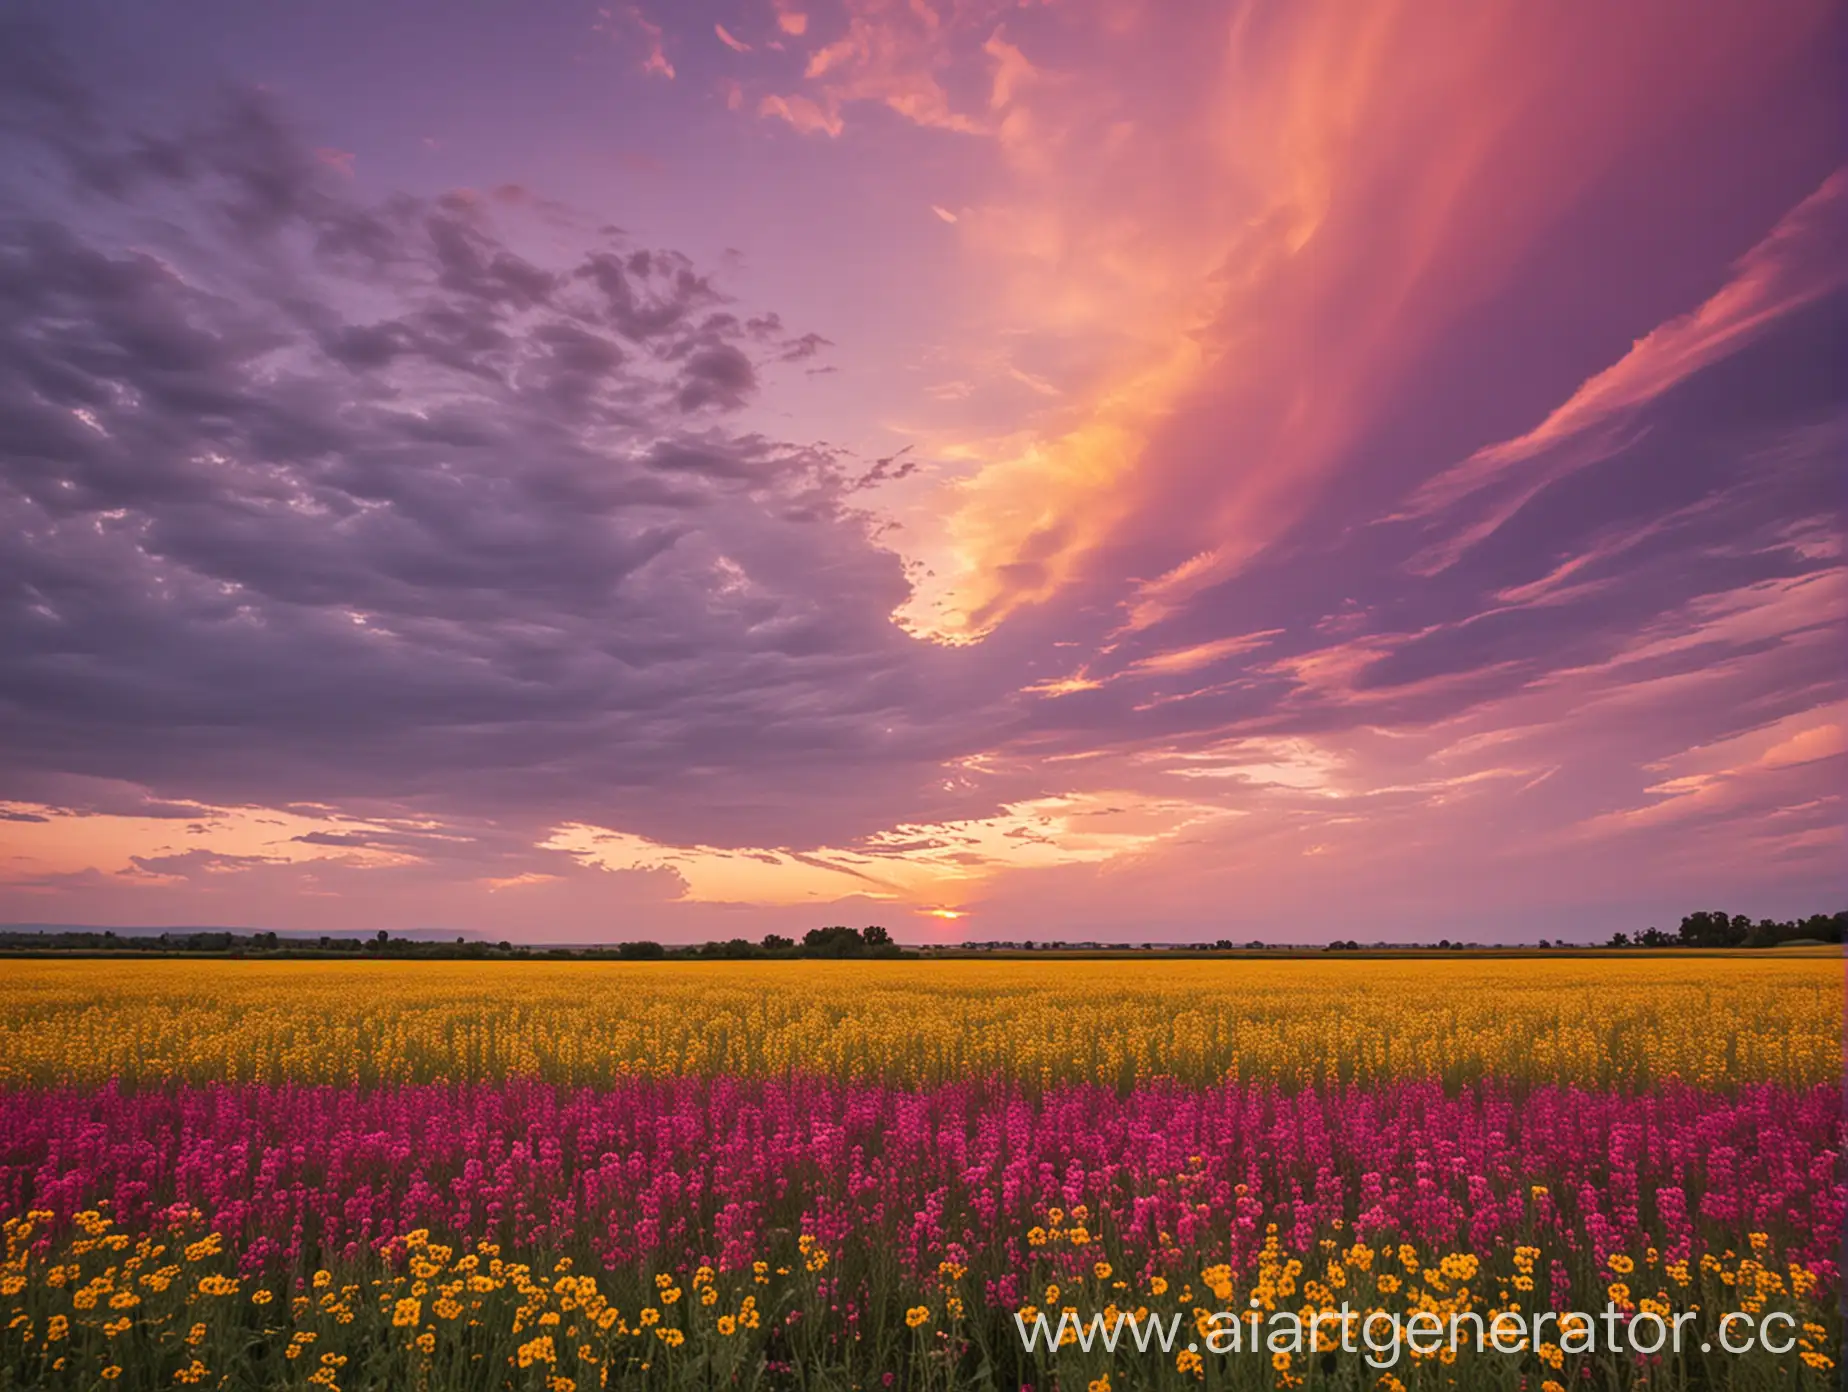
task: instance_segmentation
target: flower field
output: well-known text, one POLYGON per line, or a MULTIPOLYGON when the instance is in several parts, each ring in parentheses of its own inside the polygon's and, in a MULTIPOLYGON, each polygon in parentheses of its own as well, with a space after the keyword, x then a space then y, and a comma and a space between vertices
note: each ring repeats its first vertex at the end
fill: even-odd
POLYGON ((1843 1223, 1842 966, 1835 956, 1203 961, 528 964, 7 961, 0 979, 1 1387, 782 1388, 1485 1387, 1525 1392, 1601 1387, 1835 1387, 1843 1223), (1692 1312, 1703 1331, 1725 1310, 1792 1315, 1789 1349, 1652 1355, 1576 1352, 1560 1338, 1519 1353, 1408 1354, 1386 1370, 1329 1345, 1254 1354, 1022 1347, 1016 1314, 1325 1310, 1346 1301, 1358 1310, 1692 1312))

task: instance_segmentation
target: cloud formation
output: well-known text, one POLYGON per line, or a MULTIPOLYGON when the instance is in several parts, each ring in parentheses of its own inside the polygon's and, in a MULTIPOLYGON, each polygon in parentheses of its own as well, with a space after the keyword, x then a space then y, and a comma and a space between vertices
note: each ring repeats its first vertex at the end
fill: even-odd
MULTIPOLYGON (((907 595, 903 570, 846 500, 851 475, 827 449, 783 442, 731 423, 779 363, 809 359, 822 340, 786 333, 775 316, 744 316, 687 257, 603 238, 566 265, 540 265, 517 252, 498 228, 518 202, 464 192, 364 205, 330 177, 263 99, 244 93, 185 135, 135 147, 98 139, 58 151, 65 186, 40 207, 13 206, 0 236, 0 411, 7 433, 0 512, 14 545, 2 561, 7 787, 27 797, 67 774, 189 786, 217 801, 440 797, 500 811, 589 804, 648 823, 662 784, 697 782, 708 799, 762 798, 743 768, 854 767, 870 747, 931 757, 934 672, 887 616, 907 595)), ((42 131, 97 128, 103 117, 68 92, 41 110, 42 131)))
MULTIPOLYGON (((1837 476, 1847 436, 1840 151, 1800 120, 1829 84, 1813 52, 1834 21, 1821 6, 1729 10, 1696 30, 1665 6, 1609 16, 1387 8, 1360 25, 1341 7, 887 5, 700 17, 622 6, 598 21, 637 61, 626 101, 710 100, 703 150, 774 152, 779 215, 819 217, 800 191, 899 164, 906 246, 866 243, 898 296, 931 264, 952 336, 917 348, 915 412, 860 456, 812 384, 879 332, 880 312, 815 322, 734 289, 745 258, 665 249, 484 171, 478 187, 397 192, 364 142, 308 133, 274 96, 238 88, 173 115, 106 104, 38 33, 0 47, 0 793, 0 917, 444 928, 529 937, 728 936, 845 920, 991 936, 1572 935, 1713 899, 1782 916, 1841 892, 1845 574, 1837 476)), ((691 162, 708 186, 742 197, 753 169, 691 162)))

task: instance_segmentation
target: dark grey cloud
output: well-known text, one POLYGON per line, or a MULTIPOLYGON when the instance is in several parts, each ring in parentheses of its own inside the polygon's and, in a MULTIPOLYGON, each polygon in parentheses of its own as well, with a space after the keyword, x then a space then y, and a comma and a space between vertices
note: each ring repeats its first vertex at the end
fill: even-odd
POLYGON ((55 795, 73 776, 145 785, 161 798, 243 803, 416 804, 459 816, 490 807, 534 825, 576 817, 672 838, 716 839, 838 835, 882 822, 881 795, 916 782, 993 722, 994 683, 972 682, 969 660, 909 639, 888 618, 909 592, 902 567, 849 502, 851 461, 746 429, 732 417, 760 388, 761 365, 810 358, 823 344, 767 315, 744 317, 685 255, 604 239, 567 264, 541 266, 516 250, 500 223, 532 201, 467 194, 361 202, 260 94, 232 93, 170 135, 127 135, 50 54, 8 101, 6 166, 52 172, 0 181, 0 573, 0 780, 19 797, 55 795))

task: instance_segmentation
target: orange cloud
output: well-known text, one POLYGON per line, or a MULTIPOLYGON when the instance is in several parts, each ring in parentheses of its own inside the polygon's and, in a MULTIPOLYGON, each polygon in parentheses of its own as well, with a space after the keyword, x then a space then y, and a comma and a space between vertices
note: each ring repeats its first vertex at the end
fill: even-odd
POLYGON ((1565 474, 1609 456, 1628 441, 1621 429, 1623 419, 1712 363, 1735 352, 1774 323, 1848 284, 1848 266, 1839 253, 1848 231, 1848 168, 1836 170, 1740 261, 1728 283, 1696 309, 1659 326, 1637 341, 1623 358, 1585 382, 1572 396, 1526 435, 1486 447, 1422 486, 1395 519, 1429 516, 1518 471, 1520 486, 1460 533, 1418 555, 1410 565, 1416 574, 1436 574, 1494 531, 1544 487, 1565 474))
POLYGON ((792 6, 789 0, 774 0, 774 6, 777 12, 777 24, 782 33, 798 38, 805 33, 809 24, 807 14, 792 6))
MULTIPOLYGON (((759 105, 760 114, 786 119, 804 104, 826 114, 826 120, 790 121, 804 133, 840 134, 844 108, 855 103, 879 104, 920 126, 967 134, 982 132, 980 120, 955 110, 938 74, 949 62, 948 40, 953 30, 925 0, 849 0, 847 32, 811 53, 803 75, 806 92, 772 96, 759 105)), ((795 16, 800 25, 791 29, 787 12, 781 19, 785 32, 795 35, 806 33, 806 16, 795 16)))
POLYGON ((1187 828, 1219 816, 1218 808, 1192 800, 1115 789, 1048 796, 1007 804, 992 816, 926 824, 904 823, 862 838, 849 846, 815 848, 670 846, 628 833, 582 824, 559 826, 542 848, 567 851, 585 864, 617 870, 666 869, 681 877, 687 902, 791 905, 826 902, 855 894, 882 900, 936 901, 966 895, 1002 875, 1018 871, 1114 861, 1144 853, 1187 828))
POLYGON ((1363 16, 1332 2, 1238 11, 1220 23, 1121 7, 1109 42, 1059 44, 1059 67, 1037 57, 1034 31, 981 8, 929 23, 893 4, 856 4, 847 34, 810 59, 822 110, 838 115, 849 100, 880 100, 919 123, 984 136, 1000 159, 989 193, 957 212, 971 295, 958 351, 976 372, 995 373, 997 355, 1059 389, 1058 404, 980 435, 954 424, 907 423, 920 451, 946 462, 946 482, 903 516, 911 552, 931 573, 899 616, 919 636, 965 643, 1082 579, 1104 547, 1137 538, 1173 550, 1175 571, 1125 597, 1129 628, 1147 627, 1190 595, 1236 574, 1315 500, 1395 396, 1416 359, 1509 277, 1585 188, 1693 113, 1764 83, 1826 15, 1820 4, 1690 26, 1669 6, 1643 7, 1617 28, 1589 11, 1380 6, 1363 16), (967 90, 985 70, 990 98, 984 113, 952 109, 942 93, 967 90), (1173 61, 1178 30, 1193 23, 1190 63, 1173 61), (994 26, 978 45, 968 34, 984 17, 994 26), (1161 81, 1138 88, 1138 71, 1160 71, 1161 81), (1145 43, 1164 61, 1136 62, 1145 43))

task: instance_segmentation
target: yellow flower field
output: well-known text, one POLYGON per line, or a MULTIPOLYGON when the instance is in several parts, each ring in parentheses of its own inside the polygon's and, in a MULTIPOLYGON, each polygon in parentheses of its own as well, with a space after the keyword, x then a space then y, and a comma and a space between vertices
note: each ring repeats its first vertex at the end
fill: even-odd
POLYGON ((1640 1086, 1675 1078, 1713 1088, 1760 1081, 1800 1087, 1841 1077, 1843 977, 1840 956, 1739 955, 1499 959, 831 962, 474 964, 445 962, 11 961, 0 967, 0 1086, 180 1080, 295 1081, 368 1085, 530 1077, 561 1084, 601 1084, 633 1076, 814 1074, 912 1087, 989 1074, 1044 1085, 1083 1079, 1123 1087, 1167 1076, 1191 1084, 1230 1078, 1299 1087, 1429 1076, 1455 1082, 1493 1075, 1533 1083, 1640 1086))

